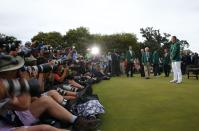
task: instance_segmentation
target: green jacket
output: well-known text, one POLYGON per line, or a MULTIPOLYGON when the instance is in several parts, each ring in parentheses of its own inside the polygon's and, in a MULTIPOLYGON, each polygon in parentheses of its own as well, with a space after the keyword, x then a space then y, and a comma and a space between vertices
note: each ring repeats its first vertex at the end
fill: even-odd
POLYGON ((170 53, 170 57, 171 61, 181 61, 180 54, 180 43, 178 40, 177 42, 172 45, 171 44, 170 53))
POLYGON ((164 65, 168 65, 170 62, 170 54, 168 53, 165 57, 165 53, 163 59, 163 63, 164 65))
POLYGON ((121 54, 120 56, 120 60, 121 62, 125 61, 125 54, 121 54))
POLYGON ((159 64, 159 55, 157 51, 154 51, 152 58, 153 65, 154 64, 159 64))
POLYGON ((144 52, 142 55, 142 62, 145 66, 146 65, 148 61, 150 64, 152 60, 152 56, 150 52, 144 52))
POLYGON ((133 62, 130 60, 135 59, 135 54, 133 50, 132 51, 132 56, 129 50, 126 52, 126 58, 128 63, 133 62))

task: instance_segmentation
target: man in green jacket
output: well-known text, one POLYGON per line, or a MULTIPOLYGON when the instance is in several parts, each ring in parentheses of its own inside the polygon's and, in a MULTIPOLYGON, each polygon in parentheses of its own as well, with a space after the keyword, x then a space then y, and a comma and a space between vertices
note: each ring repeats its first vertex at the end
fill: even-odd
POLYGON ((142 56, 142 63, 144 66, 145 75, 145 79, 149 79, 150 73, 150 69, 151 61, 152 57, 150 51, 149 53, 149 48, 147 47, 146 46, 145 51, 142 56))
POLYGON ((152 61, 153 63, 153 68, 154 76, 159 76, 160 75, 159 62, 159 53, 155 50, 153 53, 152 61))
POLYGON ((180 49, 180 42, 181 41, 177 40, 176 36, 172 36, 172 40, 171 38, 172 43, 170 51, 170 57, 172 64, 173 78, 174 79, 169 82, 174 83, 180 84, 182 82, 182 78, 181 65, 180 49))
POLYGON ((165 77, 169 77, 170 71, 170 56, 168 52, 168 49, 164 49, 164 53, 163 62, 163 68, 165 75, 165 77))
POLYGON ((140 71, 141 77, 145 77, 144 66, 142 62, 144 51, 145 53, 144 49, 142 49, 140 50, 141 54, 141 58, 139 59, 140 63, 140 71))
POLYGON ((126 59, 127 63, 126 72, 128 78, 130 74, 131 77, 133 77, 133 67, 135 56, 134 50, 133 52, 131 45, 130 47, 129 45, 129 49, 126 53, 126 59))

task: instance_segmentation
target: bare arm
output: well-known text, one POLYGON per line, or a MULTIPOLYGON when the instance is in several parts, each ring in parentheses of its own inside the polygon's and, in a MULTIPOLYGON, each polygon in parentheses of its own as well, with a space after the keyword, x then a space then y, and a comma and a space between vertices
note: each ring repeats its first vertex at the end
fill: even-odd
POLYGON ((0 100, 3 99, 5 99, 7 96, 7 92, 1 80, 0 81, 0 100))
POLYGON ((47 125, 35 125, 37 126, 32 126, 27 128, 21 127, 15 129, 14 131, 68 131, 70 130, 58 129, 57 128, 47 125))
POLYGON ((22 94, 18 96, 12 96, 11 99, 10 103, 12 107, 16 110, 21 111, 29 109, 29 107, 31 103, 31 96, 29 94, 25 93, 22 94))
POLYGON ((67 68, 64 68, 64 71, 62 75, 59 79, 58 81, 61 82, 63 82, 67 74, 67 68))
POLYGON ((39 73, 38 81, 39 81, 40 88, 40 92, 44 92, 44 74, 43 73, 39 73))

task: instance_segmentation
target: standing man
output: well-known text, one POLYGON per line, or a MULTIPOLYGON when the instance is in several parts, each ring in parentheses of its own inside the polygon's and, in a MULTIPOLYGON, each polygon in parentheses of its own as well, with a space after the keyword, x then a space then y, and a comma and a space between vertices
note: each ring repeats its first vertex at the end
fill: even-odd
POLYGON ((188 52, 189 51, 186 51, 182 53, 182 56, 181 61, 182 61, 181 65, 182 75, 185 75, 186 74, 186 70, 187 66, 191 64, 191 57, 188 52))
POLYGON ((131 77, 133 77, 133 63, 135 58, 135 54, 133 50, 132 51, 132 46, 129 46, 129 49, 126 53, 126 58, 127 64, 126 73, 128 78, 130 74, 131 77))
POLYGON ((144 68, 144 66, 142 62, 144 54, 144 49, 139 50, 141 51, 141 59, 139 60, 140 62, 140 71, 141 77, 145 77, 144 68))
POLYGON ((159 55, 157 51, 155 50, 153 53, 152 61, 153 59, 152 63, 153 61, 153 68, 154 76, 159 76, 160 75, 159 62, 159 55))
POLYGON ((172 42, 172 44, 170 50, 170 57, 172 64, 173 78, 174 79, 169 82, 174 83, 180 84, 182 82, 182 78, 181 65, 180 49, 180 44, 179 40, 177 40, 176 36, 172 36, 171 40, 172 42))
POLYGON ((112 61, 111 52, 108 52, 107 56, 108 62, 108 72, 111 73, 112 73, 112 61))
POLYGON ((113 50, 115 51, 111 54, 112 64, 112 76, 119 76, 120 69, 119 66, 119 56, 116 51, 116 49, 113 50))
POLYGON ((192 61, 193 66, 194 65, 198 65, 199 63, 199 58, 198 53, 194 53, 196 54, 193 54, 192 61))
POLYGON ((151 57, 151 53, 149 52, 149 48, 147 47, 146 46, 145 51, 143 54, 142 61, 143 66, 144 64, 145 78, 145 79, 149 79, 150 75, 150 71, 151 57))
POLYGON ((163 62, 163 68, 165 75, 165 77, 169 77, 170 71, 170 64, 169 66, 170 62, 170 57, 167 49, 164 49, 164 53, 163 62))
POLYGON ((116 76, 120 76, 121 75, 120 64, 120 56, 118 51, 115 51, 116 55, 116 76))

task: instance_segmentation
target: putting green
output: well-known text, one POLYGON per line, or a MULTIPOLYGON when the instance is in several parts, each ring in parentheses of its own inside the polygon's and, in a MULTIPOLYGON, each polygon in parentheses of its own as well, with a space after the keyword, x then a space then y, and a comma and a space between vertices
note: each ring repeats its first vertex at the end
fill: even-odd
POLYGON ((103 122, 100 128, 101 131, 199 131, 199 81, 193 78, 189 79, 185 78, 184 79, 182 84, 173 84, 169 83, 170 78, 166 78, 162 76, 160 78, 152 77, 152 79, 146 80, 137 75, 133 78, 121 77, 117 77, 113 78, 109 81, 104 81, 100 83, 93 86, 94 92, 98 94, 101 102, 104 106, 107 113, 101 117, 103 122))

